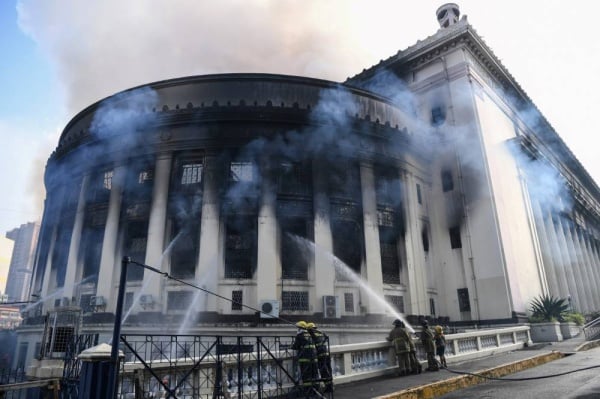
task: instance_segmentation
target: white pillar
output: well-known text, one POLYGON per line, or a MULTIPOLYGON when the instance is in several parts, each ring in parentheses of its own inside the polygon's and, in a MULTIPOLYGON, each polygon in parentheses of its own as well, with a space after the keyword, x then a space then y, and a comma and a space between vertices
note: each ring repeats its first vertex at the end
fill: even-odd
POLYGON ((566 298, 569 294, 568 280, 565 268, 566 262, 562 254, 556 228, 550 210, 541 208, 541 210, 546 232, 547 232, 549 240, 548 244, 550 249, 556 275, 556 280, 558 287, 558 291, 557 296, 561 298, 566 298))
POLYGON ((425 286, 422 276, 423 263, 419 256, 419 242, 420 238, 419 219, 419 205, 416 190, 416 182, 411 173, 405 171, 403 178, 403 199, 405 227, 405 241, 408 282, 408 306, 405 313, 411 313, 415 315, 424 315, 429 314, 428 304, 425 286))
POLYGON ((322 167, 319 161, 313 161, 314 214, 314 229, 315 251, 314 273, 315 295, 315 311, 324 311, 321 298, 325 295, 334 295, 334 288, 335 272, 333 264, 333 242, 330 221, 330 208, 329 197, 327 193, 327 173, 322 167))
POLYGON ((117 247, 123 188, 123 183, 125 178, 126 170, 125 166, 114 167, 106 224, 105 227, 96 295, 104 297, 107 303, 106 312, 114 311, 116 304, 116 295, 113 295, 113 289, 119 280, 121 267, 121 259, 116 259, 117 247))
POLYGON ((537 234, 540 242, 541 252, 545 274, 545 278, 548 284, 548 288, 549 294, 556 297, 560 297, 560 291, 556 275, 556 267, 554 263, 551 246, 549 242, 548 234, 544 223, 543 216, 540 206, 537 200, 532 200, 532 206, 537 234))
POLYGON ((80 189, 72 234, 71 237, 65 275, 64 289, 63 296, 67 298, 72 302, 75 300, 74 293, 75 295, 74 288, 78 264, 80 264, 79 259, 79 250, 84 222, 87 189, 90 177, 89 175, 85 175, 82 179, 80 189))
MULTIPOLYGON (((158 153, 155 165, 152 199, 149 218, 145 259, 144 263, 163 271, 163 255, 165 243, 165 234, 169 191, 169 187, 172 159, 172 152, 158 153)), ((152 295, 155 301, 159 301, 161 297, 161 287, 164 279, 155 273, 148 270, 144 270, 144 280, 148 283, 144 294, 152 295)))
POLYGON ((600 309, 600 277, 597 268, 598 264, 593 252, 590 247, 589 243, 587 239, 587 232, 582 229, 578 229, 577 233, 580 241, 580 245, 587 261, 588 267, 588 276, 591 290, 593 295, 592 300, 594 309, 600 309))
POLYGON ((560 249, 564 262, 564 268, 567 279, 568 290, 568 294, 575 303, 575 308, 580 309, 582 305, 582 298, 579 294, 573 268, 574 261, 571 256, 571 251, 569 251, 560 215, 556 216, 552 214, 555 226, 560 249))
POLYGON ((581 279, 583 289, 586 299, 587 306, 585 310, 587 312, 594 310, 593 301, 594 293, 591 289, 591 280, 588 271, 588 261, 580 244, 579 237, 577 233, 577 226, 573 221, 569 221, 568 224, 570 237, 571 237, 578 262, 578 268, 581 279))
POLYGON ((561 223, 563 227, 563 231, 570 257, 575 285, 579 299, 579 311, 587 311, 589 307, 588 302, 582 270, 581 271, 582 265, 577 253, 573 239, 569 219, 561 219, 561 223))
MULTIPOLYGON (((214 292, 218 292, 218 285, 219 271, 223 270, 223 246, 220 242, 221 236, 220 217, 219 181, 223 174, 220 169, 221 165, 216 154, 206 154, 204 159, 203 176, 204 183, 203 188, 200 241, 199 246, 199 252, 198 267, 196 268, 195 279, 198 284, 214 292)), ((217 304, 216 297, 212 295, 207 295, 205 304, 206 310, 217 310, 217 304)))
POLYGON ((263 179, 262 180, 258 219, 258 243, 257 266, 256 282, 257 286, 257 303, 263 300, 277 299, 277 285, 280 262, 278 257, 276 205, 276 195, 275 179, 272 172, 272 168, 265 159, 261 166, 263 179))
MULTIPOLYGON (((383 298, 383 282, 380 247, 378 218, 376 198, 375 180, 374 171, 372 163, 363 161, 360 165, 361 186, 362 198, 366 269, 366 280, 371 289, 380 297, 383 298)), ((367 312, 383 314, 385 310, 384 306, 365 292, 361 294, 362 301, 367 307, 367 312)))

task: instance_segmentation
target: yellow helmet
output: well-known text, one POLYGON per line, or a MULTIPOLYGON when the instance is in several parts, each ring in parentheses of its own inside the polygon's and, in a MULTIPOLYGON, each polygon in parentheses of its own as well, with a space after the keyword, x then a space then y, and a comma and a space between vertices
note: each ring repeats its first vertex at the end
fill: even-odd
POLYGON ((307 325, 308 324, 304 321, 298 321, 295 325, 299 328, 305 329, 308 328, 307 325))
POLYGON ((307 323, 307 328, 310 329, 316 328, 316 324, 312 322, 307 322, 306 325, 307 323))

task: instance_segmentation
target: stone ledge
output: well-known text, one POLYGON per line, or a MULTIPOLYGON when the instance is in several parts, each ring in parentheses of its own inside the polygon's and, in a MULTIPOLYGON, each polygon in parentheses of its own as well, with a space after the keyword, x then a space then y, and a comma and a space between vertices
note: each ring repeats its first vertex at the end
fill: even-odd
MULTIPOLYGON (((480 383, 487 380, 484 378, 472 375, 463 375, 425 385, 400 391, 390 394, 377 397, 376 399, 432 399, 453 391, 466 388, 480 383)), ((514 373, 546 363, 564 357, 564 354, 557 352, 552 352, 541 355, 479 371, 472 373, 484 376, 497 378, 514 373)))

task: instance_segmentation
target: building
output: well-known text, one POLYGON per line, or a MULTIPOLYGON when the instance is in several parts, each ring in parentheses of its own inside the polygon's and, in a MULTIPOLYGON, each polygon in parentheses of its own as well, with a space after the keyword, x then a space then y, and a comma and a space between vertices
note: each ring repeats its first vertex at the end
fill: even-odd
POLYGON ((446 4, 437 11, 440 29, 433 35, 341 83, 298 77, 261 74, 230 74, 188 77, 151 83, 116 94, 84 109, 69 122, 48 162, 45 177, 47 196, 31 290, 43 300, 29 312, 20 341, 40 342, 39 315, 68 305, 83 309, 83 327, 110 337, 123 255, 131 257, 125 290, 124 330, 174 332, 222 331, 262 320, 264 331, 290 327, 256 315, 255 309, 261 308, 288 320, 310 318, 327 324, 334 344, 381 335, 396 310, 410 316, 446 317, 448 322, 515 323, 524 320, 531 300, 542 293, 570 299, 578 311, 600 310, 600 255, 599 250, 600 190, 547 121, 454 4, 446 4), (134 264, 145 264, 221 296, 213 296, 134 264))
POLYGON ((37 244, 39 229, 39 223, 30 222, 12 230, 6 233, 6 237, 14 241, 13 250, 7 278, 6 289, 7 301, 12 302, 18 302, 29 301, 29 291, 34 264, 35 251, 37 244))

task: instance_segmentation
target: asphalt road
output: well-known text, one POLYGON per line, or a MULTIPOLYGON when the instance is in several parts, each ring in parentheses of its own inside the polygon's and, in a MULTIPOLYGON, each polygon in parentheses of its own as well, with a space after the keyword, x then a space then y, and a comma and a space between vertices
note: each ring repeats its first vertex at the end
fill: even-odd
POLYGON ((570 373, 562 376, 524 381, 494 381, 494 380, 465 389, 453 392, 440 397, 442 399, 526 399, 530 398, 541 399, 600 399, 600 347, 586 351, 577 352, 564 358, 521 372, 509 375, 503 378, 523 378, 540 377, 562 373, 583 368, 597 366, 591 369, 570 373))

